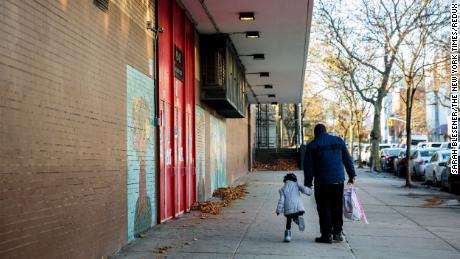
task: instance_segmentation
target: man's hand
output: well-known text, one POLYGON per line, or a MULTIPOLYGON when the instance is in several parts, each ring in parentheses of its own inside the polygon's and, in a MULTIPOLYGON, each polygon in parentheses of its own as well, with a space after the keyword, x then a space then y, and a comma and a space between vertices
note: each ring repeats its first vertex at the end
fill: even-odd
POLYGON ((355 177, 351 178, 350 178, 347 183, 348 184, 350 185, 355 183, 355 177))

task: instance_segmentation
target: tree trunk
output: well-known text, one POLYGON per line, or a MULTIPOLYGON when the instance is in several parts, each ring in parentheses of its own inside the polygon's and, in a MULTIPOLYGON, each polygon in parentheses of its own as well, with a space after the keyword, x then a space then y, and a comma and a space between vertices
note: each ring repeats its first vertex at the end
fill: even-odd
POLYGON ((349 142, 349 146, 350 154, 353 158, 353 153, 354 149, 353 144, 353 134, 354 130, 353 129, 353 125, 350 126, 349 142))
POLYGON ((361 168, 363 167, 362 163, 361 154, 361 146, 362 142, 361 135, 361 131, 360 122, 358 122, 357 126, 358 142, 358 150, 357 159, 358 167, 361 168))
POLYGON ((409 86, 406 91, 406 153, 407 165, 405 171, 406 169, 406 182, 405 187, 412 187, 411 176, 411 167, 412 167, 410 158, 411 146, 411 124, 412 102, 412 90, 409 86))
POLYGON ((381 118, 381 106, 382 100, 380 97, 376 102, 374 106, 374 116, 373 127, 372 131, 373 133, 371 137, 371 157, 370 161, 371 163, 371 171, 381 171, 380 158, 380 151, 379 147, 381 136, 380 122, 381 118))

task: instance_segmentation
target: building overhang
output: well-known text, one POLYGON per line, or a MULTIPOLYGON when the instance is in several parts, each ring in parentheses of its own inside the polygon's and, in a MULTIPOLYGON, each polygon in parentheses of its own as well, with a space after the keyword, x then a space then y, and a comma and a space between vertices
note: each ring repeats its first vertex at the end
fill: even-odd
POLYGON ((251 87, 247 92, 249 103, 300 103, 302 99, 305 76, 305 67, 307 61, 313 5, 313 0, 293 0, 289 1, 277 0, 261 0, 257 1, 237 0, 228 1, 214 0, 181 0, 182 3, 195 23, 199 33, 228 33, 246 69, 246 78, 251 87), (251 21, 239 20, 241 12, 253 12, 255 19, 251 21), (260 32, 260 38, 247 38, 245 33, 255 31, 260 32), (260 77, 259 72, 269 72, 269 77, 260 77), (254 58, 253 54, 264 54, 264 59, 254 58), (272 88, 264 87, 271 84, 272 88))

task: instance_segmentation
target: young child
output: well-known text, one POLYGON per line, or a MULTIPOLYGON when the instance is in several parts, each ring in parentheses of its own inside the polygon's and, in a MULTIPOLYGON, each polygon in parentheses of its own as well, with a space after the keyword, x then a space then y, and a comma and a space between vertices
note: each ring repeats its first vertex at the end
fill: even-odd
POLYGON ((298 226, 300 231, 304 231, 305 227, 304 220, 302 216, 305 212, 304 206, 300 196, 300 192, 310 196, 313 191, 309 188, 297 183, 297 179, 296 175, 292 173, 289 173, 284 176, 283 183, 284 181, 284 186, 279 190, 280 196, 277 207, 276 212, 277 216, 278 214, 283 213, 287 220, 286 224, 286 228, 284 238, 284 242, 291 242, 291 224, 293 220, 298 226))

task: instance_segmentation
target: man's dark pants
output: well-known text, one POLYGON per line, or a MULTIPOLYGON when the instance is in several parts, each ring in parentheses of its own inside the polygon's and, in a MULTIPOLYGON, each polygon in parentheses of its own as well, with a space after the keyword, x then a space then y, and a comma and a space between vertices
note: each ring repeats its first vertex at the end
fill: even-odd
POLYGON ((315 185, 315 198, 317 205, 317 209, 319 217, 320 229, 322 236, 326 236, 332 234, 339 234, 342 232, 343 220, 343 209, 342 205, 343 201, 343 197, 344 183, 336 184, 315 185))

